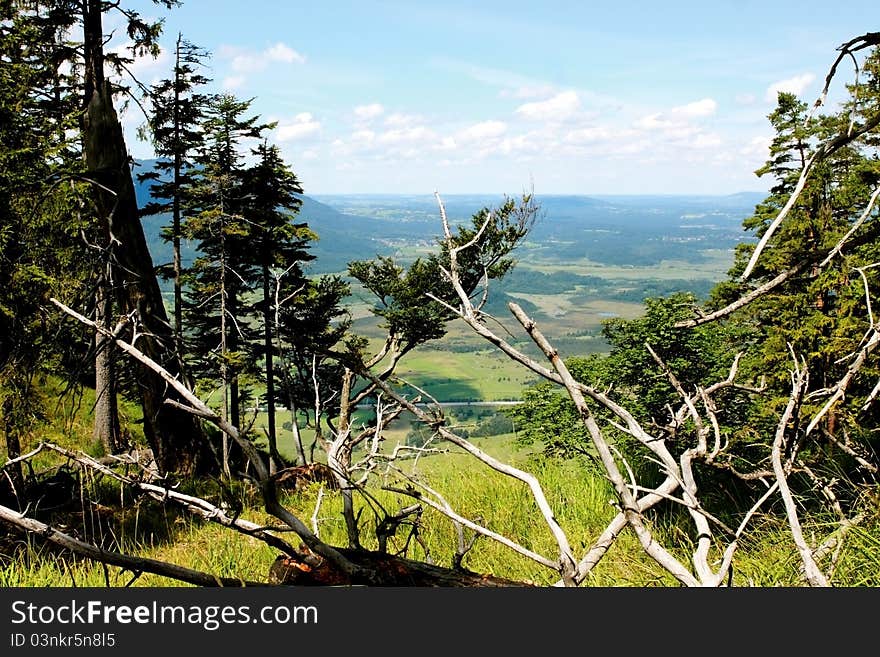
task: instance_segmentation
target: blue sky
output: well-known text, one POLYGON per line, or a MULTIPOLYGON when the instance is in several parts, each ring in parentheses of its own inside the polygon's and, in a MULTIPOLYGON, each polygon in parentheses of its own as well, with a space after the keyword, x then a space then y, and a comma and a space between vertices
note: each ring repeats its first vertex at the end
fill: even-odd
MULTIPOLYGON (((211 89, 253 99, 252 112, 279 124, 272 136, 308 194, 353 193, 504 193, 514 195, 533 187, 537 194, 721 194, 767 189, 771 183, 753 175, 765 159, 771 133, 766 119, 778 89, 791 91, 812 104, 842 41, 880 28, 880 10, 875 2, 765 2, 719 0, 704 2, 459 2, 296 2, 260 0, 188 0, 169 13, 147 1, 129 3, 147 16, 165 17, 164 52, 156 61, 137 61, 136 74, 147 83, 169 75, 170 51, 177 34, 210 51, 211 89)), ((137 158, 151 157, 150 146, 135 139, 134 128, 143 119, 133 108, 124 115, 130 151, 137 158)), ((853 79, 852 64, 843 62, 834 89, 853 79)))

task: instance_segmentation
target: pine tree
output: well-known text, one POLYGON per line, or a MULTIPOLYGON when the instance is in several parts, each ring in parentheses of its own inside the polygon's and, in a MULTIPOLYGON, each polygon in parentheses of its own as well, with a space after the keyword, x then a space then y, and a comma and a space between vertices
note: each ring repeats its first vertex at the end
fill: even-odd
POLYGON ((262 292, 262 300, 254 306, 257 321, 263 325, 262 343, 256 353, 264 361, 265 401, 267 408, 267 435, 271 469, 277 468, 283 462, 277 450, 275 418, 276 393, 274 363, 276 348, 275 309, 279 302, 297 295, 307 284, 301 265, 314 257, 307 252, 309 241, 315 238, 305 223, 295 224, 293 220, 301 205, 299 195, 303 191, 297 178, 282 160, 278 147, 263 141, 253 152, 257 161, 244 175, 242 211, 250 234, 251 251, 248 255, 255 277, 251 282, 254 289, 262 292))
POLYGON ((171 223, 163 233, 163 238, 173 243, 173 259, 170 274, 165 267, 159 267, 165 277, 173 280, 173 312, 175 336, 179 344, 182 335, 181 236, 182 215, 187 204, 187 194, 195 184, 193 157, 203 138, 200 126, 208 96, 197 91, 199 87, 208 83, 210 79, 198 73, 209 53, 186 41, 179 33, 175 46, 175 56, 172 77, 152 86, 149 96, 152 113, 142 133, 150 135, 158 160, 153 170, 138 174, 139 181, 151 181, 150 194, 154 200, 142 209, 141 215, 171 214, 171 223))
POLYGON ((315 447, 327 448, 323 430, 324 423, 338 416, 340 408, 338 385, 344 374, 344 366, 327 356, 345 337, 351 325, 350 316, 343 303, 350 293, 350 286, 341 276, 327 275, 305 281, 303 289, 288 297, 281 296, 276 304, 277 320, 275 329, 281 364, 281 382, 288 405, 298 464, 302 465, 314 461, 315 447), (303 443, 300 422, 301 415, 305 415, 308 426, 309 411, 314 411, 314 439, 307 454, 303 443))
MULTIPOLYGON (((269 124, 260 124, 258 116, 244 118, 252 101, 241 101, 228 93, 212 98, 205 109, 204 141, 195 158, 198 183, 192 191, 195 213, 185 219, 183 230, 186 236, 195 242, 199 254, 185 275, 187 290, 184 306, 187 320, 187 350, 196 374, 206 381, 214 379, 218 372, 223 394, 223 415, 236 427, 242 428, 242 401, 241 378, 255 369, 255 355, 247 348, 254 343, 253 328, 247 320, 249 283, 255 279, 250 229, 245 216, 243 142, 248 139, 259 139, 269 124)), ((230 456, 230 446, 224 437, 224 467, 229 474, 230 461, 235 462, 235 455, 230 456)))

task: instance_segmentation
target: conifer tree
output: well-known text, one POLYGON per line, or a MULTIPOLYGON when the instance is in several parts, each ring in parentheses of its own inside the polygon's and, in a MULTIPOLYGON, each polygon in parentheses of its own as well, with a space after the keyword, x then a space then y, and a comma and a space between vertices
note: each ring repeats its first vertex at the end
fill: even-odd
POLYGON ((140 181, 151 181, 150 194, 154 200, 142 209, 142 215, 171 214, 171 223, 163 231, 163 238, 173 243, 173 260, 170 273, 166 266, 159 266, 164 277, 173 279, 173 315, 175 336, 179 344, 182 335, 181 236, 182 217, 187 205, 187 195, 195 183, 193 156, 203 140, 200 125, 208 97, 197 89, 210 80, 199 72, 209 54, 186 40, 180 33, 175 44, 172 77, 153 85, 149 94, 151 113, 142 133, 150 136, 158 160, 153 170, 137 174, 140 181))
POLYGON ((277 146, 268 144, 265 140, 252 152, 256 157, 256 164, 245 172, 242 212, 250 235, 251 251, 244 254, 250 261, 255 278, 250 282, 262 299, 253 307, 257 322, 263 324, 262 342, 256 352, 257 357, 262 357, 264 365, 265 399, 267 410, 267 435, 271 469, 278 467, 282 460, 277 451, 275 417, 276 393, 274 359, 276 351, 275 306, 282 299, 287 299, 300 293, 307 283, 301 265, 314 257, 307 252, 309 241, 315 237, 306 224, 292 222, 301 205, 299 195, 303 191, 296 176, 283 161, 277 146))
MULTIPOLYGON (((55 266, 69 245, 47 219, 48 207, 40 208, 39 200, 49 186, 51 154, 60 150, 55 138, 64 131, 57 131, 41 100, 46 89, 50 88, 54 75, 52 64, 43 51, 45 41, 55 42, 59 28, 34 13, 20 10, 14 3, 3 3, 0 7, 0 169, 0 433, 3 437, 8 460, 21 455, 21 438, 43 413, 42 399, 33 380, 38 373, 49 371, 58 351, 45 331, 45 318, 40 307, 47 299, 52 282, 61 272, 55 266)), ((10 481, 2 483, 2 491, 10 484, 17 503, 22 506, 26 501, 25 480, 21 465, 9 468, 10 481)))
MULTIPOLYGON (((254 343, 253 328, 247 320, 249 283, 255 279, 250 229, 244 215, 245 201, 243 154, 244 142, 249 139, 258 139, 269 126, 259 123, 259 116, 244 117, 251 104, 250 100, 241 101, 228 93, 212 98, 205 108, 204 142, 195 156, 198 183, 193 190, 194 213, 184 221, 184 235, 195 242, 199 254, 185 275, 187 294, 184 300, 188 330, 188 352, 195 374, 205 381, 214 379, 219 371, 219 382, 223 390, 223 414, 233 426, 241 428, 242 392, 240 385, 242 377, 255 369, 255 357, 249 347, 254 343)), ((234 464, 235 458, 229 454, 230 445, 224 440, 224 467, 229 475, 230 459, 234 464)))
MULTIPOLYGON (((748 283, 755 285, 768 281, 787 270, 798 267, 799 273, 743 310, 730 321, 745 332, 741 337, 754 345, 744 363, 745 371, 766 375, 779 400, 787 398, 792 352, 804 358, 811 373, 809 391, 825 390, 844 374, 847 364, 840 358, 859 348, 854 338, 868 328, 864 322, 865 294, 859 269, 877 260, 876 238, 880 231, 868 224, 839 255, 823 265, 828 254, 862 212, 880 177, 875 150, 867 137, 841 147, 813 167, 802 191, 755 267, 748 283)), ((760 239, 792 195, 802 171, 820 143, 848 132, 856 98, 862 115, 878 112, 877 95, 869 92, 876 79, 869 73, 866 83, 850 88, 851 100, 836 113, 810 117, 807 106, 789 93, 779 93, 777 107, 768 117, 776 133, 768 162, 755 173, 760 176, 772 176, 775 182, 768 197, 756 207, 754 214, 742 225, 760 239)), ((754 249, 753 241, 741 244, 729 279, 714 290, 712 306, 717 308, 736 298, 744 288, 740 276, 754 249)), ((768 429, 773 421, 775 404, 770 402, 754 420, 754 426, 763 426, 759 418, 766 419, 768 429)), ((836 411, 826 417, 832 434, 841 417, 836 411)), ((866 269, 867 281, 877 282, 876 272, 866 269)), ((867 61, 876 61, 876 52, 867 61)))
POLYGON ((276 306, 277 315, 276 332, 281 364, 281 382, 290 414, 291 428, 299 466, 313 461, 316 446, 326 450, 327 444, 324 435, 324 425, 339 415, 340 405, 338 386, 343 377, 344 369, 340 363, 328 357, 328 353, 344 339, 350 327, 350 316, 343 303, 350 293, 350 285, 339 275, 325 275, 305 281, 303 289, 288 297, 279 296, 276 306), (310 411, 314 411, 313 429, 315 436, 307 454, 302 437, 300 418, 305 415, 307 426, 310 411))

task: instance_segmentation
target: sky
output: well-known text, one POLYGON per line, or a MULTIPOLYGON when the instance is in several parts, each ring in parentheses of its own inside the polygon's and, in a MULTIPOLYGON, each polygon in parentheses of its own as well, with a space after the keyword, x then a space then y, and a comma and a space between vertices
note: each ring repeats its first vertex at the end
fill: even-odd
MULTIPOLYGON (((813 104, 842 43, 865 32, 880 31, 880 9, 875 1, 652 1, 636 2, 398 1, 186 0, 170 12, 146 0, 127 3, 151 18, 164 18, 163 49, 158 59, 139 59, 132 69, 147 85, 171 74, 173 44, 178 35, 210 52, 208 90, 252 100, 251 112, 278 125, 269 135, 308 194, 518 194, 532 189, 536 194, 724 194, 768 190, 772 183, 753 174, 765 161, 772 133, 767 119, 780 89, 813 104)), ((151 146, 135 137, 143 116, 133 104, 123 116, 130 153, 136 158, 153 157, 151 146)), ((836 76, 827 102, 831 109, 855 74, 852 63, 844 61, 836 76)))

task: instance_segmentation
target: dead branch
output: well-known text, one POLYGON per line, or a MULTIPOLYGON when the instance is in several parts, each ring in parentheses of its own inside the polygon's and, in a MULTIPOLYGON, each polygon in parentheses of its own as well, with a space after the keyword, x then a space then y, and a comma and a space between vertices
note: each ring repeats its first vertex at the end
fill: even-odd
POLYGON ((787 475, 782 462, 783 449, 788 431, 788 426, 800 404, 808 382, 808 373, 805 367, 800 367, 795 359, 795 368, 792 374, 792 391, 787 405, 778 424, 772 448, 772 460, 775 479, 785 507, 791 533, 801 558, 807 582, 812 586, 829 586, 828 581, 816 563, 811 549, 804 538, 793 496, 787 482, 787 475))
MULTIPOLYGON (((261 455, 252 442, 241 436, 237 429, 211 409, 181 382, 132 345, 112 335, 120 349, 155 372, 203 417, 217 426, 240 446, 255 468, 266 511, 288 525, 304 542, 296 557, 279 556, 269 575, 270 583, 290 583, 319 585, 444 586, 525 586, 529 584, 456 569, 449 569, 413 561, 395 556, 371 552, 361 548, 351 549, 338 548, 321 541, 302 521, 279 502, 276 486, 261 455)), ((95 326, 95 323, 53 298, 52 303, 77 320, 98 330, 110 332, 95 326)))
MULTIPOLYGON (((567 537, 557 521, 539 481, 534 475, 498 460, 443 426, 432 416, 414 403, 404 397, 375 375, 359 366, 359 374, 375 383, 386 394, 411 413, 420 421, 435 428, 436 432, 445 440, 462 448, 483 463, 501 473, 519 480, 528 486, 551 532, 560 548, 560 562, 554 562, 553 567, 558 569, 560 563, 571 564, 573 574, 574 561, 567 537)), ((544 563, 543 558, 539 563, 544 563)))
POLYGON ((309 562, 295 560, 281 556, 277 557, 270 571, 269 583, 302 586, 351 586, 370 585, 374 580, 382 581, 386 586, 399 587, 533 587, 534 583, 517 581, 495 576, 482 574, 461 568, 448 568, 379 552, 340 548, 342 555, 357 567, 356 572, 370 572, 375 574, 369 581, 340 572, 322 558, 307 554, 303 557, 309 562))
POLYGON ((94 322, 68 307, 53 297, 51 302, 70 316, 115 340, 120 349, 155 372, 187 402, 191 408, 196 409, 200 416, 210 421, 236 442, 251 461, 258 475, 258 479, 267 512, 276 517, 293 529, 311 550, 351 576, 367 576, 357 572, 358 567, 350 562, 336 550, 319 539, 310 530, 301 520, 280 504, 274 483, 260 453, 252 442, 241 436, 238 429, 206 405, 179 380, 171 375, 161 366, 132 345, 122 340, 94 322))
POLYGON ((7 507, 0 505, 0 519, 16 527, 66 549, 77 555, 102 563, 120 567, 135 573, 147 572, 199 586, 213 587, 218 586, 260 586, 265 584, 245 580, 218 576, 153 559, 129 556, 118 552, 107 550, 79 540, 47 524, 25 516, 7 507))
POLYGON ((700 582, 674 556, 653 539, 652 534, 643 521, 642 515, 634 496, 630 491, 617 465, 611 450, 587 405, 585 398, 555 348, 548 342, 532 319, 528 317, 518 305, 511 302, 509 306, 514 315, 535 343, 548 358, 558 373, 566 390, 576 407, 598 453, 606 472, 621 502, 627 523, 632 527, 644 550, 660 565, 687 586, 698 586, 700 582))
MULTIPOLYGON (((741 276, 741 280, 747 280, 751 275, 761 254, 775 232, 782 223, 794 205, 804 188, 810 173, 815 165, 825 160, 837 151, 880 125, 880 113, 868 119, 859 129, 850 128, 843 134, 838 135, 821 144, 806 162, 803 167, 797 183, 786 203, 768 227, 756 246, 741 276)), ((869 41, 874 42, 873 36, 869 41)))
POLYGON ((50 443, 42 443, 38 448, 53 451, 88 468, 118 481, 141 493, 145 494, 159 502, 174 502, 185 510, 204 519, 229 528, 262 541, 284 553, 292 556, 297 554, 296 549, 286 542, 270 533, 271 529, 253 522, 230 516, 221 508, 202 498, 184 494, 165 486, 160 486, 139 480, 119 473, 82 452, 74 452, 50 443))

